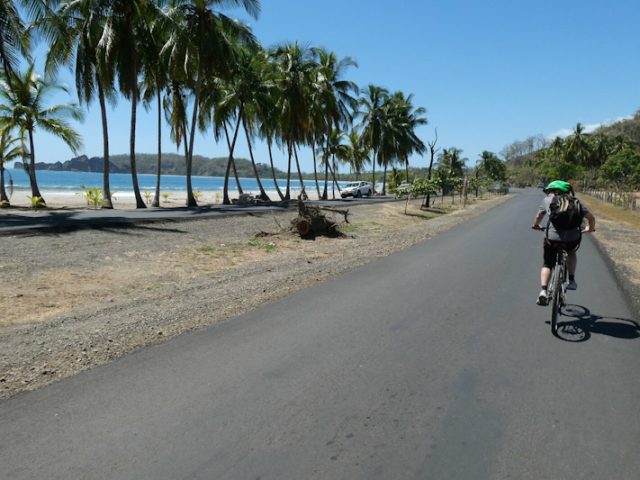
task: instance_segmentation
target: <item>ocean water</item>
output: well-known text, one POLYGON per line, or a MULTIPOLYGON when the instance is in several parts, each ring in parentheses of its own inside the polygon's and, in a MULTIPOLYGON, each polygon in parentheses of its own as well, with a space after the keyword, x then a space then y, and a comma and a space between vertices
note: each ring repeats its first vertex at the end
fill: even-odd
MULTIPOLYGON (((38 170, 36 174, 38 185, 43 194, 47 192, 57 193, 82 191, 84 187, 92 187, 103 188, 103 173, 38 170)), ((30 191, 30 185, 28 175, 21 169, 5 169, 5 182, 7 189, 12 181, 15 191, 30 191)), ((224 177, 194 177, 192 179, 192 185, 194 190, 214 192, 223 190, 224 182, 224 177)), ((112 193, 119 192, 124 193, 133 192, 132 179, 131 174, 121 174, 115 173, 110 175, 110 188, 112 193)), ((173 192, 186 191, 186 177, 175 175, 162 175, 160 187, 161 191, 173 192)), ((149 174, 138 174, 138 183, 141 191, 155 191, 156 176, 149 174)), ((253 178, 240 178, 242 189, 248 192, 259 192, 257 181, 253 178)), ((275 191, 274 179, 260 178, 263 188, 268 191, 275 191)), ((300 181, 292 176, 290 184, 292 190, 300 190, 300 181)), ((232 175, 229 180, 229 190, 235 190, 236 186, 235 179, 232 175)), ((278 184, 282 189, 286 188, 286 179, 278 179, 278 184)), ((307 189, 313 188, 313 182, 304 180, 307 189)))

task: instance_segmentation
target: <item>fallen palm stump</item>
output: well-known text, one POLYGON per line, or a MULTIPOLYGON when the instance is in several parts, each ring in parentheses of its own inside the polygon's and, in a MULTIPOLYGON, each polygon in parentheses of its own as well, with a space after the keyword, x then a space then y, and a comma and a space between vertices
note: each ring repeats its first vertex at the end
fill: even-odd
POLYGON ((345 210, 309 205, 304 203, 300 197, 297 202, 298 210, 298 216, 292 220, 292 228, 303 238, 312 238, 316 236, 341 237, 346 235, 339 231, 337 222, 323 214, 322 211, 326 211, 338 214, 343 215, 345 223, 349 223, 348 218, 349 211, 345 210))

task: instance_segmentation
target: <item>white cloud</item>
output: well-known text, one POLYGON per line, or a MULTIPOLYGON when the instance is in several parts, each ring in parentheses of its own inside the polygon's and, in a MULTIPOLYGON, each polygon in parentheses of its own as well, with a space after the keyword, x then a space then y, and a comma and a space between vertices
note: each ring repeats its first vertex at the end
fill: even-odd
POLYGON ((571 134, 573 130, 571 129, 564 128, 564 129, 559 130, 547 136, 548 139, 552 140, 558 137, 563 138, 565 138, 571 134))
MULTIPOLYGON (((628 115, 626 116, 621 116, 614 119, 609 119, 597 124, 583 125, 585 133, 591 133, 599 128, 603 126, 608 126, 619 122, 625 120, 633 119, 633 115, 628 115)), ((574 129, 570 128, 563 128, 547 136, 548 139, 552 140, 556 138, 556 137, 565 138, 573 133, 574 129)))

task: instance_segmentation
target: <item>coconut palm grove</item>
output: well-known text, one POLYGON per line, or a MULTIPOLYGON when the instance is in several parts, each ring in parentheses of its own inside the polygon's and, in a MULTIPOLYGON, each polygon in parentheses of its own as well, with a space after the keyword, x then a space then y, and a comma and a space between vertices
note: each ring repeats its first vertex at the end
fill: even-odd
POLYGON ((250 164, 264 201, 290 200, 290 180, 297 177, 304 191, 315 190, 319 198, 327 199, 336 180, 366 177, 374 186, 378 175, 382 194, 403 182, 413 183, 413 195, 453 191, 463 187, 477 190, 497 182, 527 185, 554 178, 567 178, 584 187, 605 186, 624 190, 640 187, 640 156, 638 152, 638 116, 629 122, 633 127, 586 134, 579 124, 571 137, 551 141, 537 138, 507 146, 501 155, 485 150, 470 169, 460 149, 437 147, 437 138, 428 142, 419 138, 416 130, 427 123, 425 107, 414 105, 412 94, 388 89, 373 82, 362 87, 349 80, 349 69, 356 66, 354 58, 338 58, 334 52, 294 41, 267 47, 261 45, 248 26, 224 13, 238 8, 258 20, 262 2, 249 0, 0 0, 0 206, 10 206, 5 189, 4 163, 19 159, 29 177, 34 207, 47 205, 38 188, 34 136, 43 131, 61 138, 75 154, 82 148, 82 140, 72 123, 83 119, 87 105, 97 101, 101 117, 103 140, 103 166, 102 207, 112 208, 110 185, 109 104, 121 100, 130 104, 129 166, 137 208, 146 208, 137 180, 136 147, 136 119, 139 108, 153 104, 157 109, 157 179, 152 206, 160 206, 163 142, 169 142, 183 154, 188 207, 198 206, 191 183, 197 130, 229 149, 224 178, 223 204, 230 204, 229 187, 233 181, 241 193, 234 151, 240 141, 248 147, 250 164), (284 155, 287 164, 285 189, 276 188, 278 198, 270 198, 260 181, 266 170, 275 181, 274 155, 284 155), (78 103, 50 104, 51 92, 66 89, 55 80, 62 68, 73 72, 78 103), (302 174, 299 157, 303 148, 313 156, 313 174, 302 174), (252 146, 259 141, 268 145, 269 159, 255 159, 252 146), (410 156, 426 154, 425 168, 409 168, 410 156), (37 59, 32 55, 38 42, 45 43, 46 59, 37 59), (170 139, 162 139, 163 124, 170 126, 170 139), (340 168, 349 170, 349 175, 339 173, 340 168))

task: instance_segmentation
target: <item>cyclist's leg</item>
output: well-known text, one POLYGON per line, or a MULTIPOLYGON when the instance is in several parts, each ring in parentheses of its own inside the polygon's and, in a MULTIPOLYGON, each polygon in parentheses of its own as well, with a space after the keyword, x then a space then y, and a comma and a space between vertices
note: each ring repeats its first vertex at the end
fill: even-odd
POLYGON ((551 269, 545 266, 543 266, 541 270, 540 277, 540 282, 542 287, 545 288, 548 286, 549 281, 551 273, 551 269))
POLYGON ((541 290, 536 301, 537 304, 542 306, 547 305, 548 301, 547 290, 551 276, 551 270, 555 263, 555 249, 545 238, 543 250, 543 266, 541 269, 540 276, 541 290))
POLYGON ((575 274, 577 266, 577 254, 575 250, 573 251, 568 252, 567 261, 567 266, 569 275, 573 276, 575 274))
POLYGON ((545 239, 543 249, 543 266, 541 270, 540 278, 542 287, 545 288, 548 286, 551 274, 551 270, 556 263, 556 259, 557 251, 554 247, 553 244, 545 239))
POLYGON ((568 289, 573 290, 577 289, 577 284, 574 277, 576 272, 577 266, 577 250, 580 244, 580 240, 575 241, 570 244, 567 249, 567 266, 569 282, 568 289))

